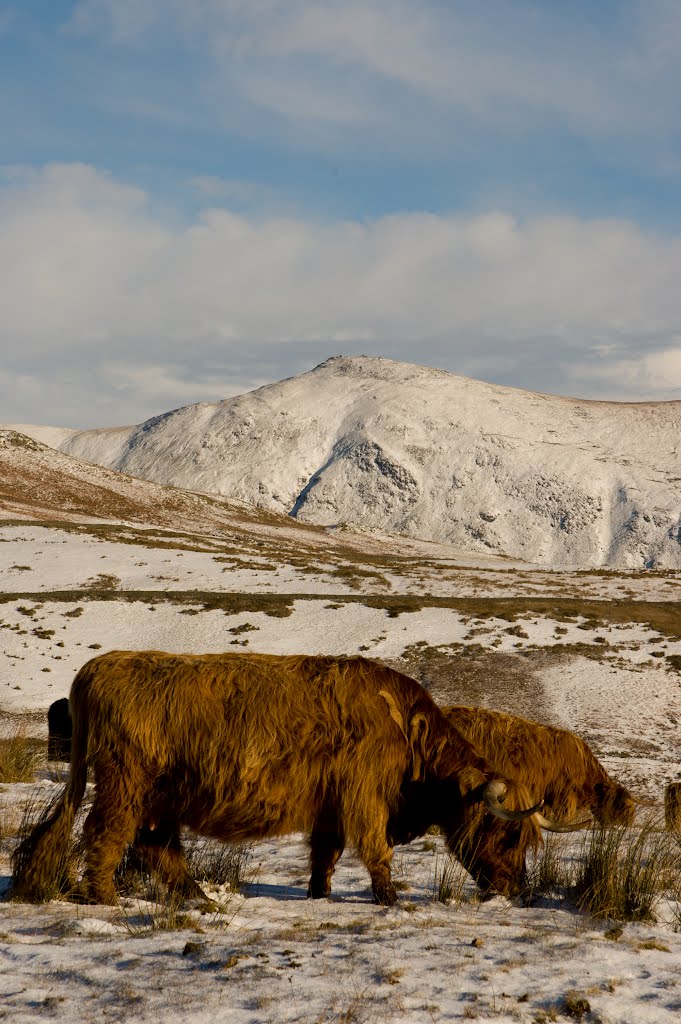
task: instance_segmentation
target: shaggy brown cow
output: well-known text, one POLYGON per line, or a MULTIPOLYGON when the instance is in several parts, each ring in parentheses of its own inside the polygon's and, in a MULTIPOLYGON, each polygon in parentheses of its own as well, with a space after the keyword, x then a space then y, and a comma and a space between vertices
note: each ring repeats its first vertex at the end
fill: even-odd
POLYGON ((598 824, 605 825, 632 825, 637 801, 627 789, 610 776, 586 743, 572 732, 494 710, 461 706, 446 706, 441 709, 450 723, 487 759, 494 769, 523 783, 538 798, 543 797, 544 803, 555 819, 573 819, 578 812, 588 809, 598 824))
POLYGON ((391 905, 397 896, 389 874, 392 852, 387 835, 388 818, 396 812, 409 782, 415 779, 434 807, 432 820, 443 827, 450 846, 483 888, 513 894, 522 882, 526 850, 539 841, 538 825, 530 816, 536 809, 508 810, 531 801, 525 789, 497 776, 415 680, 362 658, 242 654, 192 655, 122 651, 92 658, 76 675, 70 694, 73 727, 71 768, 64 793, 46 821, 38 825, 14 854, 13 893, 31 899, 42 899, 58 875, 85 786, 88 763, 95 771, 95 798, 84 827, 86 866, 81 895, 94 902, 116 902, 113 875, 127 846, 137 837, 138 850, 174 891, 186 896, 204 896, 189 874, 180 840, 181 825, 222 840, 240 841, 297 831, 310 832, 311 868, 310 896, 328 895, 333 868, 347 840, 355 845, 369 872, 376 901, 391 905))
POLYGON ((67 698, 61 698, 51 704, 48 710, 48 738, 47 761, 69 761, 71 756, 71 746, 72 722, 67 698))

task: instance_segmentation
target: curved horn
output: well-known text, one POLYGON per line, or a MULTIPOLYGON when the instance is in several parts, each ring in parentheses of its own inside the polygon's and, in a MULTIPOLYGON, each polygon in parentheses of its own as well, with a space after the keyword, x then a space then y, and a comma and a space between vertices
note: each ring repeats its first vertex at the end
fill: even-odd
POLYGON ((495 816, 508 821, 519 821, 531 816, 536 813, 543 804, 543 800, 526 810, 516 811, 506 809, 502 806, 507 794, 507 784, 500 780, 490 780, 483 789, 483 799, 487 807, 495 816))
POLYGON ((379 694, 387 704, 390 716, 396 723, 405 737, 405 739, 408 739, 404 724, 404 720, 397 706, 397 704, 394 698, 388 691, 380 690, 379 694))
POLYGON ((662 801, 638 797, 633 794, 629 794, 630 798, 637 804, 644 807, 658 807, 662 806, 662 801))
POLYGON ((537 810, 535 818, 540 827, 547 831, 562 833, 575 831, 584 828, 589 827, 593 825, 593 819, 590 817, 578 821, 566 822, 560 822, 548 819, 537 810))

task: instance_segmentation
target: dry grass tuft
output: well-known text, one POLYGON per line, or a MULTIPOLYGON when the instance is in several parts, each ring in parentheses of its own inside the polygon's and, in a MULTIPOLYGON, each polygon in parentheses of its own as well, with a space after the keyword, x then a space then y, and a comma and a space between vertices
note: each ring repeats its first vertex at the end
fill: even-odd
POLYGON ((232 845, 194 837, 187 843, 187 860, 191 875, 199 882, 210 882, 218 886, 227 886, 233 892, 239 892, 243 884, 248 881, 248 867, 252 853, 249 847, 242 845, 232 845))
POLYGON ((542 845, 533 859, 528 865, 526 878, 522 896, 525 901, 530 904, 540 897, 564 896, 572 881, 572 866, 565 858, 565 838, 555 834, 547 834, 542 845))
POLYGON ((202 934, 203 929, 196 916, 187 910, 182 898, 168 892, 166 888, 148 876, 140 900, 132 913, 127 909, 123 908, 117 920, 131 936, 139 936, 149 934, 150 932, 190 930, 202 934))
POLYGON ((572 990, 567 992, 564 998, 562 1009, 566 1016, 581 1021, 583 1017, 591 1012, 591 1006, 584 994, 572 990))
POLYGON ((37 770, 46 765, 46 745, 44 741, 27 736, 23 727, 19 726, 12 736, 5 738, 0 738, 0 783, 24 783, 34 781, 37 770))
MULTIPOLYGON (((33 902, 46 902, 75 892, 77 869, 81 854, 78 843, 71 834, 67 843, 63 847, 58 843, 53 844, 50 856, 44 857, 39 876, 35 875, 33 864, 37 844, 44 842, 43 837, 61 797, 50 801, 37 796, 25 805, 19 830, 19 844, 12 854, 11 861, 16 898, 29 900, 33 902)), ((65 818, 70 834, 72 824, 65 818)))
POLYGON ((605 917, 618 921, 655 921, 654 908, 664 894, 677 898, 681 892, 681 867, 676 840, 673 834, 658 829, 650 823, 644 823, 640 829, 614 827, 594 829, 584 840, 580 859, 576 867, 573 890, 578 906, 596 917, 605 917))
POLYGON ((453 903, 458 906, 466 901, 466 888, 469 881, 469 875, 460 863, 454 857, 447 853, 441 858, 436 857, 433 887, 433 895, 437 901, 446 905, 453 903))

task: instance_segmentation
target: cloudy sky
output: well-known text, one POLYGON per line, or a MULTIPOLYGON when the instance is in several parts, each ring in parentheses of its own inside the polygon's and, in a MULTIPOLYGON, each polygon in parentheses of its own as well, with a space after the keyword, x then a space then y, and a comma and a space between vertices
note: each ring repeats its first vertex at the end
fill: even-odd
POLYGON ((489 381, 561 394, 630 400, 681 398, 681 4, 674 0, 275 0, 0 0, 0 422, 93 426, 132 423, 185 403, 216 400, 310 368, 332 354, 370 353, 427 364, 489 381))

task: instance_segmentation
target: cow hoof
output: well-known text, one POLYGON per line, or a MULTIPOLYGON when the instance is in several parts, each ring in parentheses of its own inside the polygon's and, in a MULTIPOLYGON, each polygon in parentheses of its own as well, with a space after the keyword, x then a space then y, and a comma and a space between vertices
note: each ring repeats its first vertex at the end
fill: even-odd
POLYGON ((373 902, 383 906, 392 906, 396 904, 398 899, 397 891, 391 883, 390 885, 374 889, 374 897, 373 902))
POLYGON ((174 886, 169 884, 168 890, 169 896, 173 899, 179 901, 191 902, 212 901, 198 884, 192 880, 190 880, 174 886))
POLYGON ((204 896, 203 899, 195 898, 185 901, 185 906, 189 909, 199 910, 201 914, 221 912, 219 903, 212 899, 204 896))
POLYGON ((82 886, 78 886, 68 894, 68 901, 82 905, 106 905, 113 906, 118 904, 119 900, 118 895, 114 889, 104 892, 94 892, 89 889, 82 886))
POLYGON ((316 887, 309 886, 307 894, 308 898, 313 899, 329 898, 331 895, 331 887, 316 887))

